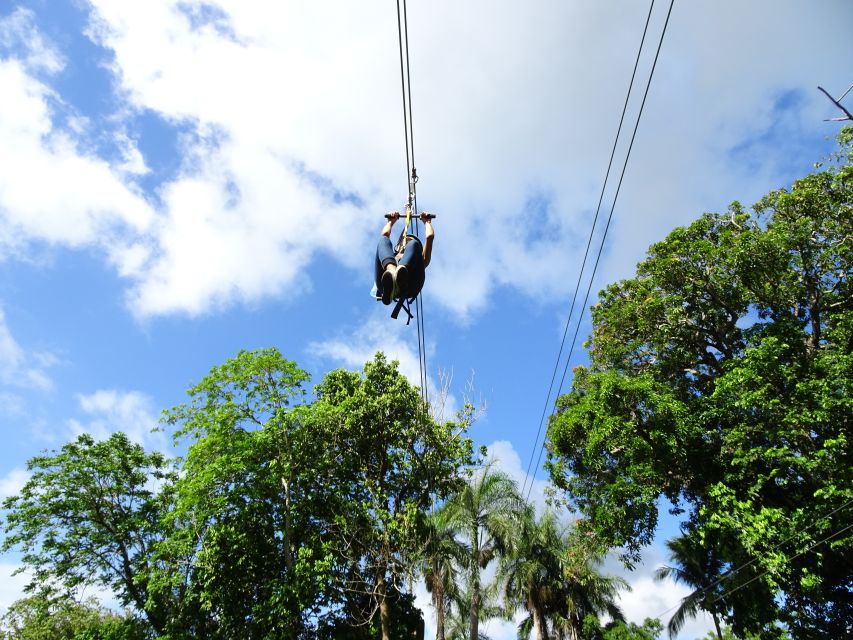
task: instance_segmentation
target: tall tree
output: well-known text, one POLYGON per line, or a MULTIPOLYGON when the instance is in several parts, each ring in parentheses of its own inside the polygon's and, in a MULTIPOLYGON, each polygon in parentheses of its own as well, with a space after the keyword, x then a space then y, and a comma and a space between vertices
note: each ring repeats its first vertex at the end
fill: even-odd
POLYGON ((432 604, 435 611, 436 627, 436 640, 445 640, 445 629, 446 615, 451 605, 459 596, 458 582, 459 574, 457 567, 463 564, 468 550, 457 538, 457 530, 448 519, 448 512, 446 508, 440 508, 429 515, 426 528, 421 561, 426 587, 431 596, 432 604))
POLYGON ((315 515, 316 466, 322 445, 304 408, 290 406, 303 398, 308 374, 274 349, 242 352, 218 366, 188 391, 189 402, 166 411, 165 421, 175 428, 175 438, 190 440, 182 474, 176 486, 176 505, 170 516, 175 533, 159 551, 164 561, 160 587, 183 593, 213 625, 193 632, 248 637, 295 637, 304 626, 304 615, 320 604, 330 564, 315 515))
POLYGON ((368 592, 373 606, 366 615, 379 614, 382 640, 390 640, 391 611, 388 596, 392 587, 399 591, 401 580, 413 574, 418 542, 422 538, 426 512, 433 500, 442 501, 463 484, 459 468, 472 462, 472 444, 464 435, 466 425, 453 422, 438 423, 430 417, 418 391, 398 370, 398 365, 377 354, 373 361, 366 363, 362 374, 340 370, 330 372, 316 388, 317 398, 312 407, 312 414, 319 430, 316 435, 324 448, 318 482, 323 492, 323 503, 333 510, 333 517, 329 522, 329 537, 335 541, 339 560, 348 566, 350 573, 345 588, 368 592))
POLYGON ((34 576, 25 590, 48 597, 56 588, 69 595, 84 585, 99 585, 115 593, 122 604, 131 607, 144 616, 157 633, 165 633, 172 603, 157 598, 149 589, 153 569, 152 556, 157 543, 165 536, 160 522, 169 505, 166 491, 157 496, 151 489, 152 482, 169 482, 173 477, 169 462, 159 453, 146 453, 141 446, 133 443, 122 433, 115 433, 108 440, 96 441, 86 433, 54 453, 35 457, 27 463, 31 476, 19 494, 4 501, 6 535, 2 544, 3 552, 18 548, 23 552, 22 563, 34 576))
POLYGON ((537 520, 533 508, 528 508, 518 530, 518 534, 512 541, 510 551, 500 558, 496 579, 502 587, 508 614, 512 614, 520 608, 526 610, 529 616, 520 623, 520 630, 530 628, 535 640, 545 640, 549 637, 547 618, 549 605, 554 604, 554 599, 560 599, 558 593, 562 584, 562 569, 561 556, 565 547, 565 532, 552 511, 547 511, 537 520))
POLYGON ((677 635, 688 618, 695 617, 700 610, 705 611, 712 616, 718 640, 723 640, 721 625, 721 614, 725 609, 724 590, 720 578, 724 571, 724 564, 720 559, 715 545, 704 544, 693 534, 684 532, 681 536, 668 540, 666 544, 673 566, 664 566, 657 569, 654 576, 657 581, 670 579, 694 589, 683 601, 671 618, 667 626, 670 637, 677 635))
POLYGON ((474 474, 458 493, 447 502, 448 518, 466 540, 469 552, 466 562, 468 585, 470 591, 469 638, 478 638, 481 601, 481 572, 495 557, 509 546, 509 541, 523 517, 525 506, 515 482, 506 474, 493 468, 491 463, 474 474))
POLYGON ((670 499, 674 512, 685 514, 684 526, 719 542, 722 561, 745 568, 726 581, 726 589, 739 589, 727 618, 736 633, 766 629, 780 618, 796 638, 839 637, 853 631, 846 621, 853 620, 852 577, 846 569, 853 560, 853 531, 843 528, 845 510, 853 497, 853 471, 849 443, 853 412, 853 171, 848 150, 853 133, 844 132, 839 163, 795 182, 791 190, 772 192, 750 212, 734 202, 726 214, 707 214, 650 248, 635 277, 606 287, 594 308, 589 367, 576 368, 571 393, 559 399, 559 413, 548 427, 551 477, 586 517, 584 526, 602 549, 624 546, 628 563, 638 560, 641 547, 650 542, 657 526, 659 498, 670 499))

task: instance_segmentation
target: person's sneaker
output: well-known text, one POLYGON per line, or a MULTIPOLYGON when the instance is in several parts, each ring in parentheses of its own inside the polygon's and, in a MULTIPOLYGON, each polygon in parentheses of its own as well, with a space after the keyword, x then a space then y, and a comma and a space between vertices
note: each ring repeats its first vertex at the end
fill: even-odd
POLYGON ((394 278, 394 274, 390 271, 386 270, 382 275, 381 282, 382 293, 381 298, 384 305, 389 305, 391 302, 395 285, 394 278))
POLYGON ((403 298, 408 296, 409 273, 406 266, 402 265, 397 267, 396 276, 396 281, 399 297, 403 298))

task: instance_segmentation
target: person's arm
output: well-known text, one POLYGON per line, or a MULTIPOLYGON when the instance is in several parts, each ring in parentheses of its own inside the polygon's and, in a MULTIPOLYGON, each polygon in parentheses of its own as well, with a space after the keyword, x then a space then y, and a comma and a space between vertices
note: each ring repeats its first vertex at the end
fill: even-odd
POLYGON ((391 231, 394 224, 399 218, 400 216, 399 212, 393 211, 388 214, 390 217, 387 222, 384 226, 381 232, 382 236, 390 237, 391 231))
POLYGON ((428 266, 430 262, 433 243, 435 233, 432 224, 431 219, 425 211, 420 214, 420 219, 423 221, 425 229, 425 238, 423 250, 424 267, 428 266))

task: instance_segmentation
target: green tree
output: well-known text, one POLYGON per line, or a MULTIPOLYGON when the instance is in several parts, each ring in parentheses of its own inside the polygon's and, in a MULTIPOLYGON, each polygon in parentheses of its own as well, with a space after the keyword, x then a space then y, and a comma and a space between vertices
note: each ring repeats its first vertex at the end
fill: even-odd
POLYGON ((414 573, 418 543, 423 537, 427 510, 433 500, 442 501, 461 486, 460 468, 472 462, 472 444, 463 434, 467 425, 454 422, 438 423, 430 417, 418 391, 399 371, 397 362, 388 363, 380 353, 372 361, 367 363, 362 374, 341 370, 331 371, 315 389, 317 398, 312 407, 312 417, 318 427, 316 436, 323 445, 319 467, 318 483, 323 489, 322 501, 333 513, 327 524, 329 539, 334 541, 338 561, 347 567, 348 576, 343 589, 369 593, 372 606, 364 613, 367 619, 378 611, 382 640, 391 638, 391 610, 387 596, 391 585, 414 573))
POLYGON ((556 637, 560 640, 567 638, 577 640, 582 637, 583 621, 591 614, 597 616, 607 615, 616 623, 624 620, 623 614, 617 603, 619 590, 630 590, 628 583, 621 578, 602 574, 599 569, 604 558, 588 542, 584 534, 573 528, 566 538, 561 556, 562 570, 562 580, 559 587, 559 597, 553 599, 552 611, 551 615, 556 637))
POLYGON ((6 535, 1 550, 21 549, 23 566, 34 573, 26 591, 48 597, 56 587, 69 596, 85 585, 99 585, 113 591, 122 603, 141 613, 158 633, 165 631, 170 603, 153 597, 148 588, 153 569, 152 556, 157 543, 164 537, 160 519, 169 507, 167 490, 156 495, 151 488, 152 482, 168 482, 173 478, 169 463, 160 453, 146 453, 141 446, 133 443, 122 433, 115 433, 107 440, 98 442, 86 434, 63 446, 59 452, 35 457, 27 463, 31 476, 19 494, 4 501, 6 535))
POLYGON ((445 627, 447 611, 459 596, 458 582, 459 576, 458 567, 463 564, 467 551, 464 546, 457 538, 457 531, 448 518, 448 509, 440 508, 429 515, 425 534, 426 538, 423 547, 421 563, 427 590, 430 593, 436 621, 436 640, 445 640, 445 627))
POLYGON ((538 519, 531 506, 527 512, 507 552, 500 558, 497 579, 502 588, 508 616, 523 608, 529 615, 519 625, 520 635, 527 637, 531 632, 536 640, 546 640, 550 637, 576 639, 582 637, 583 621, 588 614, 606 614, 620 621, 623 617, 616 601, 619 588, 628 588, 628 584, 618 578, 601 575, 597 569, 598 561, 581 542, 568 525, 561 524, 557 514, 547 509, 538 519))
POLYGON ((120 614, 101 607, 92 599, 80 603, 68 596, 49 596, 44 592, 39 595, 34 595, 15 601, 0 619, 0 639, 5 640, 146 640, 153 637, 149 625, 128 613, 120 614))
POLYGON ((188 391, 189 401, 164 413, 165 421, 176 429, 175 438, 190 440, 180 479, 177 483, 175 507, 169 515, 175 534, 158 550, 163 563, 158 586, 166 591, 180 594, 188 615, 174 621, 173 633, 250 637, 294 637, 306 626, 305 615, 321 603, 331 564, 316 517, 317 466, 323 442, 317 436, 307 408, 290 406, 304 397, 303 384, 309 376, 273 348, 249 352, 244 351, 215 368, 188 391))
POLYGON ((683 601, 669 621, 667 628, 670 636, 676 636, 688 618, 695 617, 700 610, 705 611, 710 614, 713 620, 718 640, 723 640, 721 625, 722 614, 725 609, 724 588, 719 578, 724 573, 724 563, 720 560, 715 545, 702 543, 694 534, 686 533, 667 541, 666 545, 670 553, 670 560, 675 566, 664 566, 657 569, 654 576, 656 581, 670 579, 694 589, 683 601))
POLYGON ((571 393, 559 399, 559 412, 548 427, 551 478, 586 517, 584 525, 601 549, 624 546, 629 565, 651 540, 657 526, 659 498, 666 498, 702 540, 715 539, 722 562, 741 569, 722 584, 727 591, 738 590, 725 617, 736 633, 767 630, 779 618, 796 638, 841 637, 853 632, 850 563, 853 558, 853 532, 842 525, 853 495, 853 467, 848 439, 853 418, 853 218, 853 172, 848 147, 844 145, 840 163, 796 181, 790 191, 771 192, 750 213, 735 202, 726 214, 706 214, 688 227, 674 230, 666 240, 651 247, 635 277, 606 287, 594 308, 589 367, 576 368, 571 393))
POLYGON ((641 626, 634 623, 627 623, 624 621, 614 621, 607 624, 603 631, 602 640, 657 640, 663 630, 663 626, 659 620, 650 618, 646 618, 641 626))
POLYGON ((495 557, 508 548, 510 541, 523 517, 525 506, 515 482, 503 472, 493 469, 491 463, 473 475, 460 491, 449 500, 446 505, 449 520, 466 541, 468 552, 464 567, 467 572, 467 586, 470 591, 469 638, 477 638, 479 633, 479 622, 481 614, 481 570, 486 568, 495 557))
POLYGON ((519 624, 520 635, 525 631, 533 634, 535 640, 548 640, 547 613, 553 599, 560 599, 558 593, 562 584, 562 570, 561 555, 565 549, 566 534, 552 511, 546 511, 538 520, 531 506, 526 511, 517 536, 512 542, 509 553, 504 554, 499 560, 499 565, 496 580, 501 584, 508 614, 513 615, 517 609, 524 609, 529 615, 519 624))

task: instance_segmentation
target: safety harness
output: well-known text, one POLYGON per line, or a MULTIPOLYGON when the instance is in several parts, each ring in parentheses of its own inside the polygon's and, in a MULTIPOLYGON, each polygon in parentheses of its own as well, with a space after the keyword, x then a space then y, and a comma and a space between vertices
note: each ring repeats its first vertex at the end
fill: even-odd
MULTIPOLYGON (((398 298, 391 315, 392 319, 397 319, 401 309, 405 311, 408 317, 406 324, 408 327, 413 317, 411 310, 411 304, 416 301, 416 297, 406 298, 404 297, 398 298)), ((410 203, 406 205, 406 220, 395 247, 395 254, 399 255, 402 251, 406 242, 407 233, 412 221, 411 195, 410 198, 410 203)), ((410 236, 416 238, 418 236, 410 236)))

